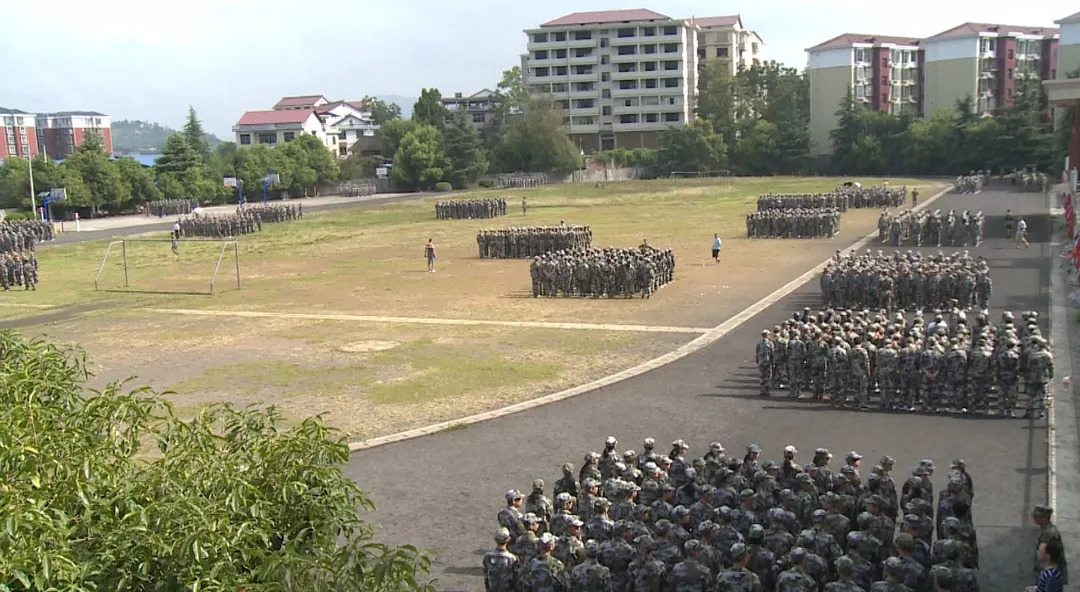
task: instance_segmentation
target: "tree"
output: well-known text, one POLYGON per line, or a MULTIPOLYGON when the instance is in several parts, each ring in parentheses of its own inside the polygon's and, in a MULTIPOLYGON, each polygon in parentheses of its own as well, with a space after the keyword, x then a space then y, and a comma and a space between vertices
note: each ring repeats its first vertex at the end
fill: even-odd
POLYGON ((520 118, 515 118, 504 130, 494 151, 495 160, 501 170, 508 172, 515 171, 546 172, 566 172, 578 169, 581 165, 580 152, 569 139, 563 126, 563 112, 551 99, 544 97, 531 100, 520 118))
POLYGON ((530 101, 530 95, 528 89, 524 83, 521 67, 515 66, 507 70, 503 71, 501 80, 497 84, 493 97, 497 105, 497 118, 501 126, 505 125, 510 114, 522 112, 530 101))
POLYGON ((455 189, 463 189, 476 182, 480 175, 488 169, 488 163, 480 137, 472 123, 463 111, 458 111, 444 132, 444 152, 449 161, 449 167, 446 177, 455 189))
POLYGON ((193 107, 189 105, 189 110, 187 120, 181 133, 188 144, 204 164, 208 161, 210 154, 209 146, 205 138, 206 135, 193 107))
POLYGON ((376 169, 384 163, 385 159, 380 156, 367 156, 355 151, 339 164, 339 179, 343 181, 372 178, 376 177, 376 169))
POLYGON ((665 175, 677 171, 709 172, 725 163, 727 150, 723 137, 714 130, 711 123, 703 119, 695 119, 692 123, 679 127, 668 127, 661 135, 661 146, 657 154, 658 166, 665 175))
POLYGON ((774 164, 780 159, 779 146, 779 130, 777 125, 763 119, 756 122, 753 128, 739 140, 735 147, 733 159, 738 165, 740 172, 760 175, 775 172, 774 164))
POLYGON ((149 168, 145 167, 134 159, 128 158, 119 158, 113 162, 122 181, 128 187, 127 192, 130 196, 131 203, 140 204, 160 198, 162 194, 155 184, 153 175, 149 168))
POLYGON ((838 121, 837 127, 829 133, 833 148, 832 161, 834 170, 841 173, 852 172, 857 168, 858 155, 856 146, 863 131, 862 126, 862 115, 866 108, 861 102, 856 102, 850 87, 845 96, 841 100, 839 107, 835 114, 838 121))
POLYGON ((436 183, 446 179, 448 170, 450 164, 442 151, 440 134, 434 126, 420 125, 404 137, 394 159, 392 171, 394 180, 403 187, 421 189, 431 189, 436 183))
POLYGON ((359 512, 375 508, 372 503, 341 470, 349 456, 346 439, 314 417, 287 428, 275 409, 236 409, 226 405, 210 406, 189 420, 180 419, 169 402, 146 388, 126 392, 116 382, 93 394, 83 387, 87 375, 85 355, 40 342, 26 342, 12 332, 1 332, 0 343, 0 466, 5 467, 4 485, 0 490, 0 510, 8 519, 0 534, 0 585, 10 590, 252 590, 433 591, 423 578, 431 560, 412 547, 389 547, 373 541, 373 528, 360 519, 359 512))
POLYGON ((175 133, 167 138, 161 154, 154 166, 158 173, 181 173, 200 166, 201 162, 199 155, 189 142, 185 134, 175 133))
POLYGON ((99 142, 86 141, 65 159, 62 166, 69 169, 81 179, 86 188, 85 201, 81 203, 68 196, 69 205, 91 208, 92 215, 97 215, 103 207, 112 210, 119 210, 128 206, 131 195, 131 188, 123 180, 114 164, 101 149, 99 142))
POLYGON ((392 159, 398 150, 401 140, 410 132, 417 128, 418 124, 412 120, 395 119, 383 124, 379 131, 381 139, 381 150, 383 155, 392 159))
POLYGON ((371 112, 373 121, 378 125, 383 125, 389 121, 401 118, 401 108, 395 103, 388 103, 378 98, 370 96, 366 96, 362 101, 371 112))
POLYGON ((429 89, 422 89, 420 96, 414 105, 412 115, 412 120, 420 125, 428 125, 433 127, 440 132, 445 128, 446 122, 449 115, 448 111, 441 101, 441 94, 437 88, 431 88, 429 89))
POLYGON ((721 134, 727 143, 734 144, 737 134, 737 106, 738 102, 736 81, 730 72, 730 65, 721 61, 708 61, 699 76, 698 88, 697 115, 711 123, 715 132, 721 134))
POLYGON ((28 164, 26 160, 18 157, 11 157, 4 159, 0 165, 0 207, 7 208, 20 208, 29 206, 30 197, 28 164))

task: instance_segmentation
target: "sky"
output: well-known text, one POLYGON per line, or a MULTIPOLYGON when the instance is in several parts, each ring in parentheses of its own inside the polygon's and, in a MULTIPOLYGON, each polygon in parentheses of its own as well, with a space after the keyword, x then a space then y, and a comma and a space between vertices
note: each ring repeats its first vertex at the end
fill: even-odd
POLYGON ((503 71, 519 63, 527 39, 522 31, 571 12, 623 8, 649 8, 675 18, 741 14, 743 26, 757 31, 767 45, 768 57, 801 68, 807 63, 804 49, 845 32, 887 35, 929 36, 970 20, 1042 27, 1077 11, 1076 0, 1045 0, 1031 3, 1001 0, 979 2, 909 0, 876 10, 864 0, 759 0, 749 3, 690 0, 548 0, 541 2, 419 0, 332 2, 309 4, 292 0, 51 0, 47 2, 0 0, 2 22, 25 24, 5 27, 0 39, 0 106, 28 111, 97 110, 119 119, 143 119, 178 128, 192 105, 208 131, 228 140, 234 136, 230 128, 245 110, 269 109, 281 95, 323 94, 332 99, 357 99, 367 95, 417 97, 421 88, 436 87, 445 95, 495 87, 503 71))

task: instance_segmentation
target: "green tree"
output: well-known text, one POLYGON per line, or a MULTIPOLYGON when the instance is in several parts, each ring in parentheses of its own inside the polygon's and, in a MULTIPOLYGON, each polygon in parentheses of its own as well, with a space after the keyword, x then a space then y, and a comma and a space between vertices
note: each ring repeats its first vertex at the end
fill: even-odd
POLYGON ((199 155, 189 142, 185 134, 175 133, 166 139, 161 155, 154 164, 157 173, 171 173, 178 174, 201 166, 201 160, 199 155))
POLYGON ((189 105, 189 110, 186 122, 181 133, 184 138, 203 164, 207 163, 210 155, 209 145, 205 139, 206 135, 193 107, 189 105))
POLYGON ((77 203, 70 194, 68 200, 71 205, 91 208, 92 215, 97 215, 104 207, 115 212, 130 206, 131 188, 123 180, 115 165, 102 150, 99 142, 86 141, 72 152, 64 161, 62 166, 71 170, 80 177, 86 188, 85 202, 77 203))
POLYGON ((0 165, 0 208, 20 208, 29 206, 30 198, 28 163, 25 159, 17 157, 11 157, 4 159, 0 165))
POLYGON ((440 134, 435 127, 428 125, 420 125, 404 137, 394 159, 392 174, 395 181, 403 187, 418 189, 431 189, 436 183, 446 179, 450 164, 442 150, 440 134))
POLYGON ((661 146, 657 153, 658 167, 662 173, 667 174, 677 171, 694 172, 706 172, 715 170, 726 162, 727 149, 722 136, 714 130, 712 124, 704 119, 695 119, 691 124, 678 127, 670 127, 661 133, 661 146))
POLYGON ((530 102, 530 94, 523 80, 521 66, 515 66, 502 72, 502 76, 493 93, 493 98, 497 105, 497 119, 501 125, 505 125, 511 113, 521 113, 530 102))
POLYGON ((779 136, 779 130, 776 125, 763 119, 757 121, 752 129, 737 142, 733 154, 733 161, 738 165, 740 172, 760 175, 775 172, 775 163, 780 159, 779 136))
POLYGON ((955 144, 954 131, 959 124, 957 114, 943 109, 930 117, 913 121, 908 129, 909 141, 906 147, 908 152, 906 158, 908 169, 912 174, 937 175, 953 175, 961 168, 956 164, 957 158, 953 150, 955 144))
POLYGON ((393 158, 397 151, 403 138, 410 132, 416 129, 418 125, 415 121, 399 119, 394 119, 381 126, 379 131, 381 142, 381 151, 383 155, 389 158, 393 158))
POLYGON ((463 111, 458 111, 444 132, 444 151, 449 163, 449 167, 446 177, 455 189, 463 189, 476 182, 479 177, 487 170, 488 164, 481 139, 474 126, 463 111))
POLYGON ((412 120, 420 125, 428 125, 433 127, 440 132, 444 129, 449 115, 448 111, 441 101, 441 94, 437 88, 432 88, 428 89, 422 89, 420 96, 414 104, 412 115, 412 120))
POLYGON ((0 508, 7 520, 0 532, 0 586, 12 590, 61 590, 83 592, 98 590, 254 590, 433 591, 424 580, 430 560, 412 547, 389 547, 373 541, 373 528, 359 514, 375 506, 341 470, 350 456, 346 440, 315 417, 287 427, 274 409, 237 409, 224 405, 208 407, 189 420, 180 420, 169 402, 146 388, 127 392, 116 382, 95 393, 83 387, 87 375, 85 355, 40 342, 26 342, 12 332, 1 332, 0 343, 0 463, 5 469, 0 508))
POLYGON ((858 161, 857 143, 863 132, 863 115, 867 108, 862 103, 855 100, 852 92, 849 87, 847 94, 842 98, 838 109, 835 114, 838 121, 837 127, 829 133, 833 149, 831 160, 834 171, 842 173, 854 172, 859 168, 858 161))
POLYGON ((366 96, 362 101, 371 112, 373 121, 380 126, 392 120, 401 118, 401 108, 395 103, 388 103, 378 98, 370 96, 366 96))
POLYGON ((542 97, 530 101, 521 117, 514 118, 504 130, 494 151, 494 157, 499 169, 506 172, 518 171, 541 172, 568 172, 581 168, 581 153, 568 138, 563 125, 563 112, 550 98, 542 97))
POLYGON ((112 161, 122 181, 128 188, 127 192, 130 196, 131 203, 139 204, 161 198, 161 193, 155 184, 153 175, 150 169, 131 158, 120 158, 112 161))
POLYGON ((383 164, 385 159, 380 156, 366 156, 359 153, 351 153, 339 166, 339 179, 343 181, 373 178, 376 176, 376 169, 383 164))
POLYGON ((729 65, 720 61, 708 61, 700 73, 698 83, 697 115, 711 123, 715 132, 719 133, 727 144, 734 144, 737 135, 739 117, 738 109, 739 102, 737 81, 731 74, 729 65))

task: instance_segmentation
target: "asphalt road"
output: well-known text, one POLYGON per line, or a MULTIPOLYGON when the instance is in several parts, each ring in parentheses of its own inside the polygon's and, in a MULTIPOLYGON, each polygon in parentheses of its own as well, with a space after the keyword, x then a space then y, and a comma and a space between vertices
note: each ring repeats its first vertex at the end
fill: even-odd
MULTIPOLYGON (((544 477, 550 488, 565 460, 579 466, 584 451, 602 449, 606 435, 618 436, 621 449, 641 450, 641 439, 653 436, 666 453, 666 444, 679 437, 691 443, 693 456, 703 454, 709 441, 720 440, 733 455, 753 441, 764 448, 764 459, 780 460, 782 447, 793 443, 801 452, 798 461, 807 462, 811 450, 824 445, 840 459, 847 450, 857 450, 871 463, 886 453, 896 458, 898 482, 923 458, 934 458, 940 469, 933 479, 936 491, 943 489, 948 462, 963 456, 976 485, 974 511, 980 545, 983 589, 1016 590, 1028 584, 1034 534, 1029 517, 1032 506, 1047 501, 1047 430, 1044 422, 984 418, 835 410, 817 403, 756 396, 757 378, 751 357, 761 329, 778 323, 796 309, 821 304, 814 280, 703 350, 638 377, 568 400, 472 426, 355 453, 345 470, 373 499, 378 509, 366 517, 377 525, 376 538, 389 544, 412 544, 436 552, 433 569, 440 591, 483 589, 480 563, 484 550, 490 547, 503 494, 509 487, 527 491, 533 478, 544 477)), ((937 202, 936 208, 981 209, 987 216, 987 241, 971 254, 984 256, 991 262, 994 287, 991 312, 996 322, 1001 310, 1038 310, 1045 329, 1048 313, 1049 266, 1048 261, 1049 218, 1044 195, 986 191, 978 196, 947 195, 937 202), (1028 217, 1032 248, 1019 251, 1005 240, 1002 219, 1007 208, 1028 217)))
MULTIPOLYGON (((71 243, 106 239, 119 236, 130 236, 150 232, 171 230, 175 217, 167 217, 159 222, 150 222, 146 224, 101 230, 77 232, 69 231, 57 235, 54 241, 40 243, 38 247, 45 248, 51 246, 71 243)), ((412 193, 410 194, 396 194, 390 197, 326 203, 319 203, 317 197, 312 201, 302 201, 305 212, 317 212, 375 207, 391 203, 420 199, 432 195, 427 193, 412 193)), ((447 197, 452 194, 439 194, 447 197)), ((146 220, 154 220, 150 216, 146 220)), ((74 223, 68 223, 70 228, 74 223)), ((299 200, 290 200, 291 203, 299 200)), ((282 202, 269 202, 273 204, 282 202)))

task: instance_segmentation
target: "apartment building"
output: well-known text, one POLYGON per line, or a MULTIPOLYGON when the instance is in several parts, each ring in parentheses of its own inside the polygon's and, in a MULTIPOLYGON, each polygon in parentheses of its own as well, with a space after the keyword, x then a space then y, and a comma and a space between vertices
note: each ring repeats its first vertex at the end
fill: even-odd
POLYGON ((711 17, 699 17, 688 19, 689 23, 697 28, 697 39, 698 43, 697 54, 699 65, 715 61, 719 61, 730 65, 732 76, 740 70, 751 67, 754 63, 767 61, 765 43, 757 33, 744 27, 740 15, 711 17))
POLYGON ((36 131, 36 122, 35 115, 18 109, 0 107, 0 161, 10 157, 31 158, 39 153, 39 149, 36 131))
POLYGON ((259 144, 264 144, 272 147, 292 140, 302 134, 310 134, 319 138, 335 156, 343 158, 354 152, 365 154, 377 154, 381 148, 378 132, 380 126, 374 123, 370 109, 361 101, 331 101, 320 95, 282 97, 270 110, 247 111, 233 127, 238 147, 244 148, 259 144))
POLYGON ((532 95, 549 95, 563 108, 565 126, 572 141, 585 152, 618 148, 655 148, 659 146, 661 132, 670 126, 682 126, 694 118, 696 86, 697 28, 686 21, 644 9, 630 9, 572 13, 524 31, 527 36, 527 54, 522 56, 523 78, 532 95))
POLYGON ((442 97, 441 102, 451 113, 458 111, 464 111, 467 117, 478 131, 482 129, 496 119, 498 103, 495 99, 495 94, 489 89, 483 89, 470 95, 464 95, 460 92, 455 93, 453 97, 442 97))
POLYGON ((1038 81, 1056 78, 1059 29, 1051 27, 1036 27, 967 22, 923 40, 925 55, 924 74, 926 82, 925 115, 930 116, 939 111, 954 109, 957 102, 970 96, 974 101, 977 112, 984 115, 993 115, 1013 102, 1019 81, 1026 79, 1038 81))
POLYGON ((106 153, 112 153, 111 120, 110 116, 94 111, 63 111, 36 115, 36 133, 40 150, 52 158, 63 159, 69 155, 91 135, 96 135, 106 153))
POLYGON ((1060 28, 1056 73, 1058 79, 1063 79, 1080 70, 1080 12, 1056 21, 1060 28))
POLYGON ((830 134, 838 125, 836 113, 849 91, 854 100, 873 110, 919 115, 922 110, 924 86, 920 65, 924 59, 919 38, 845 33, 806 50, 809 58, 807 71, 810 97, 810 130, 811 154, 817 155, 832 153, 830 134))

